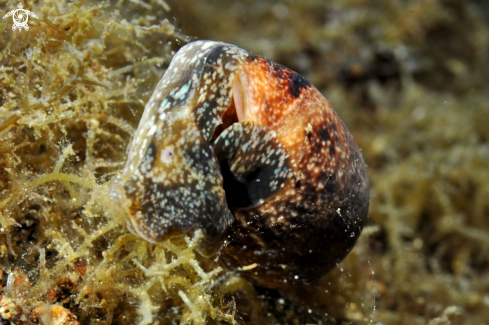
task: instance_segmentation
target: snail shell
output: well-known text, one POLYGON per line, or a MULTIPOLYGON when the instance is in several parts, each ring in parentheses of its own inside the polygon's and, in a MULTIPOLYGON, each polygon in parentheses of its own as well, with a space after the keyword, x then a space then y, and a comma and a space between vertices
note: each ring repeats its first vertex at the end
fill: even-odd
POLYGON ((111 195, 123 209, 131 231, 151 242, 159 242, 179 233, 200 229, 205 233, 199 249, 206 256, 219 251, 221 262, 255 284, 273 288, 310 282, 325 274, 344 258, 354 245, 366 221, 369 201, 369 186, 364 162, 353 138, 328 101, 304 77, 285 67, 230 44, 208 41, 197 41, 184 46, 175 56, 146 106, 140 123, 129 150, 127 163, 121 175, 112 183, 111 195))

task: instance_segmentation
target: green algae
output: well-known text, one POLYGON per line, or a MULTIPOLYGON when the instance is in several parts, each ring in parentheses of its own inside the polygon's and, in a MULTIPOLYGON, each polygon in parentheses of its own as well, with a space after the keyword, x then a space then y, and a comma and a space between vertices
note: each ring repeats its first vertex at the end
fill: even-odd
POLYGON ((21 33, 5 30, 1 43, 1 59, 3 67, 0 78, 2 93, 0 117, 1 210, 4 300, 19 307, 16 312, 3 312, 1 316, 15 324, 39 323, 38 311, 41 306, 58 305, 70 311, 83 324, 107 323, 132 324, 168 323, 177 318, 183 323, 204 323, 206 319, 232 320, 211 295, 219 285, 215 279, 222 269, 209 261, 200 262, 194 251, 200 232, 192 238, 178 238, 156 247, 127 232, 124 220, 118 220, 117 209, 108 198, 108 182, 122 166, 126 147, 153 86, 160 77, 171 56, 172 44, 181 38, 167 19, 155 22, 158 11, 167 12, 159 3, 126 5, 126 10, 137 10, 142 18, 127 16, 109 3, 88 2, 79 4, 45 1, 30 7, 40 18, 30 20, 30 31, 21 33), (21 291, 8 281, 26 279, 26 290, 21 291))

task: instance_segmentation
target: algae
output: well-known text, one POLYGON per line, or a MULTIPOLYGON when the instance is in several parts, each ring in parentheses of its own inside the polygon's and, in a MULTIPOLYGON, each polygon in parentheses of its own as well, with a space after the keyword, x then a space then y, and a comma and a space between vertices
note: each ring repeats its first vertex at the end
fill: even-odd
MULTIPOLYGON (((488 9, 483 2, 455 0, 365 1, 186 1, 90 1, 76 2, 43 0, 22 2, 40 18, 29 18, 29 31, 11 31, 12 19, 0 20, 0 282, 0 321, 15 324, 46 324, 57 321, 63 324, 422 324, 489 324, 489 128, 488 85, 489 60, 488 9), (369 223, 353 251, 335 270, 310 286, 276 291, 255 287, 219 266, 218 260, 202 258, 194 250, 200 232, 153 245, 129 233, 107 194, 110 181, 123 166, 127 147, 146 102, 178 47, 199 37, 230 42, 288 66, 305 75, 331 101, 355 137, 367 162, 372 194, 369 223)), ((16 8, 19 1, 0 1, 0 13, 16 8)))

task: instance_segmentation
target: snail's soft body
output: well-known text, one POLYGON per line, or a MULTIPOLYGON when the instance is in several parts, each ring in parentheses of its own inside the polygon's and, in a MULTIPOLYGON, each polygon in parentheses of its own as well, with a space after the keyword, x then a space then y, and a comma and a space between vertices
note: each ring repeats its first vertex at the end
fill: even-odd
POLYGON ((353 138, 328 101, 303 77, 289 69, 232 45, 209 41, 198 41, 184 46, 176 55, 148 102, 130 148, 127 163, 122 173, 112 184, 111 196, 122 205, 130 230, 151 242, 159 242, 175 234, 200 229, 205 233, 200 252, 208 255, 219 251, 221 262, 256 284, 273 288, 309 282, 325 274, 346 256, 360 234, 367 216, 369 197, 369 187, 364 162, 353 138))

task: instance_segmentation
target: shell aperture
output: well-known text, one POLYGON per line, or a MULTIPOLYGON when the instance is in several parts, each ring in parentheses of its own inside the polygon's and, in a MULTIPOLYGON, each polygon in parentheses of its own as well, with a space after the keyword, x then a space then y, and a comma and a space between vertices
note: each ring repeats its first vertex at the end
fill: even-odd
POLYGON ((158 242, 177 234, 201 228, 205 236, 200 248, 202 254, 211 255, 219 249, 221 262, 258 285, 275 288, 286 285, 306 283, 325 274, 347 255, 360 234, 367 216, 369 197, 369 187, 364 162, 353 138, 328 101, 303 77, 291 70, 233 45, 210 41, 198 41, 186 45, 176 54, 147 104, 128 153, 128 159, 121 175, 112 183, 111 195, 123 209, 131 231, 151 242, 158 242), (257 265, 252 271, 247 271, 246 265, 257 265))

